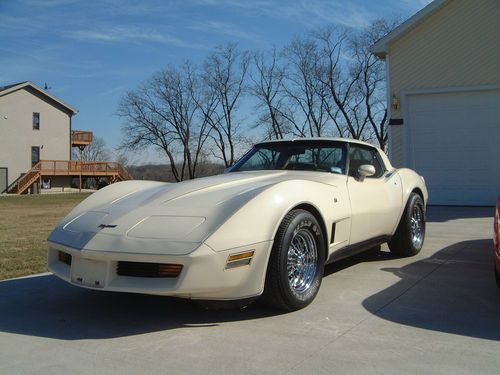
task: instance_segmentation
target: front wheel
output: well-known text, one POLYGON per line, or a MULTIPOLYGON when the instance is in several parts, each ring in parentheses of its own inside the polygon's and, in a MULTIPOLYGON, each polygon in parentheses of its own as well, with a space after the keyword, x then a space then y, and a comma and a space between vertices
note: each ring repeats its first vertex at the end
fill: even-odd
POLYGON ((406 257, 416 255, 422 248, 425 236, 425 217, 424 204, 422 199, 417 193, 411 193, 399 224, 393 237, 388 243, 390 251, 396 255, 406 257))
POLYGON ((268 264, 264 292, 262 296, 263 302, 273 307, 290 311, 301 309, 311 303, 316 296, 320 287, 324 271, 325 253, 325 245, 321 228, 315 217, 308 211, 297 209, 288 213, 283 220, 277 232, 268 264))

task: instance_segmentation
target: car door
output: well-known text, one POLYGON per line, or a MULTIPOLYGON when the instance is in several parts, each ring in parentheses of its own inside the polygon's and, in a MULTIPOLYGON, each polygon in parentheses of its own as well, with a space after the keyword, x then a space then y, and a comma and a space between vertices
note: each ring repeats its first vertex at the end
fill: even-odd
POLYGON ((349 166, 347 184, 347 188, 351 205, 351 221, 350 244, 354 244, 382 236, 391 234, 397 222, 402 198, 402 189, 399 174, 387 171, 382 158, 376 148, 359 144, 349 144, 349 166), (371 164, 375 169, 375 174, 363 179, 358 172, 359 165, 371 164))

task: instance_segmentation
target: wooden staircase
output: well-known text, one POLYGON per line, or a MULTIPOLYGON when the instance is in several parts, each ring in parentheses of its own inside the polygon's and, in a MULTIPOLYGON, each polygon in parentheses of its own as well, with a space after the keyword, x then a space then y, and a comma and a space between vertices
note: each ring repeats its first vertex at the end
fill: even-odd
POLYGON ((16 184, 11 192, 15 193, 20 194, 27 192, 28 188, 32 186, 34 183, 40 179, 40 172, 38 168, 40 167, 40 162, 39 162, 31 169, 19 179, 18 179, 16 184))
POLYGON ((27 193, 29 188, 43 177, 64 176, 80 177, 84 178, 91 177, 106 177, 110 183, 134 179, 121 164, 116 162, 98 162, 76 161, 48 160, 42 160, 35 165, 25 174, 19 178, 9 192, 17 194, 22 194, 27 193))

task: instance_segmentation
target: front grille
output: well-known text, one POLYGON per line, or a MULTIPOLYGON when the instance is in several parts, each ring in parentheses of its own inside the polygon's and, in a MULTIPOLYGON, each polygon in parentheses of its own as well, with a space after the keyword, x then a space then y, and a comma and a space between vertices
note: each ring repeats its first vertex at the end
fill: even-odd
POLYGON ((117 274, 121 276, 141 277, 152 278, 174 278, 178 277, 182 270, 183 265, 177 264, 150 263, 144 262, 137 262, 119 261, 117 264, 117 274))
POLYGON ((71 265, 72 257, 70 254, 60 251, 58 253, 58 257, 59 261, 66 264, 70 266, 71 265))

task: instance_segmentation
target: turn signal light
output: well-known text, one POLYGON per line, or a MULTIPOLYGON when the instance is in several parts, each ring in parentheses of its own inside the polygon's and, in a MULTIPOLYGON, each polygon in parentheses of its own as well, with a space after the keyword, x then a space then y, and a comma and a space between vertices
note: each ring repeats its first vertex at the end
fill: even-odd
POLYGON ((251 251, 247 251, 239 253, 229 255, 226 265, 226 269, 229 269, 238 267, 248 265, 251 263, 252 258, 254 254, 254 250, 249 250, 251 251))
POLYGON ((177 264, 159 264, 158 267, 158 276, 161 277, 178 277, 181 272, 183 268, 183 265, 177 264))

